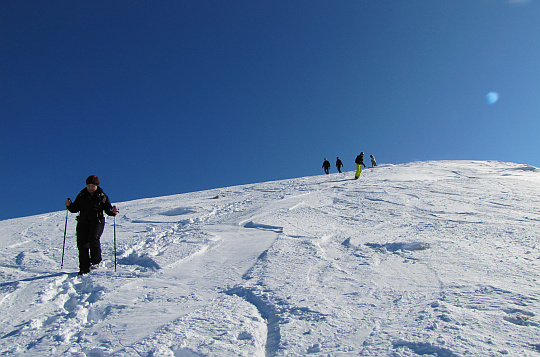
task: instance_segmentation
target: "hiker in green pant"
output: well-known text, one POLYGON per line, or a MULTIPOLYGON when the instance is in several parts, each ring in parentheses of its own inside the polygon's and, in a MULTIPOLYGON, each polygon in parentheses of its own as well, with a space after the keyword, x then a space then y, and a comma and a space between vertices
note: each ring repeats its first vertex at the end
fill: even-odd
POLYGON ((357 179, 360 177, 362 170, 362 166, 366 167, 365 166, 364 162, 363 164, 363 158, 364 154, 362 151, 361 154, 356 157, 355 162, 357 166, 357 170, 355 175, 355 179, 357 179))

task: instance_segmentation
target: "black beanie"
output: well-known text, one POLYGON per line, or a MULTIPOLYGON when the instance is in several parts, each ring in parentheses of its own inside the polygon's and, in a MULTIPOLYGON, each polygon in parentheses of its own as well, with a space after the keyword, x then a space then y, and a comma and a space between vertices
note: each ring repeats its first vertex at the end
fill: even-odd
POLYGON ((86 180, 86 184, 93 184, 97 186, 99 186, 99 178, 96 176, 94 175, 90 175, 86 180))

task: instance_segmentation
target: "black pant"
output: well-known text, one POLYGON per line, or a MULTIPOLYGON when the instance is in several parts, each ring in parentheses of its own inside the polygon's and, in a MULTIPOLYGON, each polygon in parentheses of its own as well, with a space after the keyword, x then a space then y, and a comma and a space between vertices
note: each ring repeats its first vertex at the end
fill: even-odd
POLYGON ((97 264, 101 262, 101 253, 100 238, 103 232, 105 221, 85 222, 79 221, 77 225, 77 243, 79 254, 80 272, 84 273, 89 272, 91 264, 97 264))

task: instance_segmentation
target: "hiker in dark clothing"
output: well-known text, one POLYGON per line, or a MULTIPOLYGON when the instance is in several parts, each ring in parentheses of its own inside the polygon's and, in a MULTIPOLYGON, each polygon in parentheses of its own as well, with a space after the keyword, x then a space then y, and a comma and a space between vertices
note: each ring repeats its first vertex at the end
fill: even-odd
POLYGON ((337 157, 336 164, 337 169, 340 174, 341 172, 341 168, 343 165, 343 164, 339 157, 337 157))
POLYGON ((92 175, 87 178, 86 182, 86 186, 77 196, 74 202, 69 199, 66 200, 65 204, 68 210, 73 213, 81 212, 77 218, 78 223, 76 228, 77 236, 77 245, 79 252, 79 262, 80 268, 79 275, 89 273, 91 268, 96 268, 101 261, 101 253, 100 238, 104 230, 105 220, 103 212, 110 216, 115 216, 118 212, 116 206, 112 206, 108 197, 99 186, 99 180, 97 176, 92 175))
POLYGON ((362 152, 361 154, 356 157, 355 161, 357 168, 356 174, 355 175, 355 179, 357 179, 360 177, 362 170, 362 166, 366 167, 364 163, 363 164, 363 159, 364 153, 362 152))
POLYGON ((329 174, 329 169, 331 165, 329 161, 325 158, 322 166, 326 174, 329 174))

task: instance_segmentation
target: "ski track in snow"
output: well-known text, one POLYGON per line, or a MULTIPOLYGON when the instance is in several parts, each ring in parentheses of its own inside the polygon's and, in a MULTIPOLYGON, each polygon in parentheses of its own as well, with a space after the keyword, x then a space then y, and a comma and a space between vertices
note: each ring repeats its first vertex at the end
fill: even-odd
POLYGON ((351 172, 247 185, 122 203, 116 220, 117 242, 117 272, 114 266, 112 218, 108 222, 102 241, 104 261, 99 269, 82 277, 75 276, 78 264, 74 215, 69 215, 63 272, 60 267, 66 211, 0 222, 2 249, 0 253, 0 355, 43 356, 350 356, 540 356, 539 285, 540 251, 540 170, 526 165, 496 162, 444 161, 382 166, 364 171, 360 180, 353 180, 351 172))

